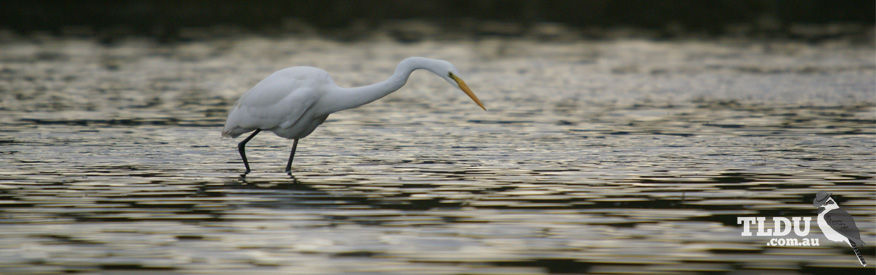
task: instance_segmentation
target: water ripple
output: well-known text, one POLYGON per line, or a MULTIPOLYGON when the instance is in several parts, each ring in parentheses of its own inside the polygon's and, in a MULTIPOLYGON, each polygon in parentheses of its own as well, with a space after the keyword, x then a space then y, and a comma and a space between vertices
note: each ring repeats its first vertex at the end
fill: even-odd
MULTIPOLYGON (((740 238, 739 216, 816 216, 811 201, 818 190, 827 190, 855 218, 867 245, 876 244, 874 147, 876 103, 872 46, 792 44, 789 52, 752 52, 753 42, 724 43, 632 40, 547 43, 525 40, 398 43, 379 40, 352 45, 316 39, 243 37, 161 45, 134 39, 110 45, 70 37, 0 44, 0 126, 0 273, 122 272, 135 271, 237 273, 250 270, 280 273, 611 273, 789 272, 860 272, 850 249, 826 241, 819 247, 768 247, 764 238, 740 238), (282 172, 291 142, 268 134, 249 142, 248 153, 254 172, 243 179, 234 141, 219 138, 219 130, 234 99, 268 73, 291 64, 318 65, 333 73, 337 82, 348 87, 386 78, 398 59, 426 52, 453 61, 490 109, 484 113, 437 78, 416 73, 403 90, 371 105, 331 115, 324 126, 300 143, 291 178, 282 172), (488 60, 479 57, 495 43, 506 53, 488 60)), ((869 262, 876 262, 872 245, 863 249, 869 262)), ((814 224, 811 236, 823 237, 814 224)))

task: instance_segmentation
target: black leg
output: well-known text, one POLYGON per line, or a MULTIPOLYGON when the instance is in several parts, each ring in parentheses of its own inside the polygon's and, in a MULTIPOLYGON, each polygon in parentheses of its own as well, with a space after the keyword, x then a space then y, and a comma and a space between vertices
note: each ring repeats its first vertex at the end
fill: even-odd
POLYGON ((256 129, 253 133, 238 144, 238 149, 241 157, 244 163, 246 169, 244 174, 243 172, 242 176, 247 174, 251 171, 245 154, 245 144, 249 141, 261 131, 261 129, 256 129))
POLYGON ((285 171, 287 174, 291 175, 291 167, 297 146, 298 142, 298 139, 295 139, 293 145, 289 159, 286 166, 285 171))

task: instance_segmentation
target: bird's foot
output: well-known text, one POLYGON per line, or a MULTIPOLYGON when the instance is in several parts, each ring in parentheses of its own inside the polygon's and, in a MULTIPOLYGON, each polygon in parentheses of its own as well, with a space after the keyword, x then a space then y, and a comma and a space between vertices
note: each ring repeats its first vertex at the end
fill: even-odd
POLYGON ((291 170, 287 170, 285 171, 288 176, 293 180, 293 183, 299 183, 295 176, 292 172, 291 170))

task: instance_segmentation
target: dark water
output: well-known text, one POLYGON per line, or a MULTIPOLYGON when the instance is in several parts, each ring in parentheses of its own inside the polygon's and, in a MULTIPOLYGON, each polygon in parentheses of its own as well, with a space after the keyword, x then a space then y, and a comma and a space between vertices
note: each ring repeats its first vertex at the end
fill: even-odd
POLYGON ((876 127, 876 50, 870 45, 722 40, 657 42, 642 40, 544 43, 525 39, 399 43, 380 38, 349 44, 310 38, 241 37, 163 45, 136 38, 109 45, 71 38, 4 38, 0 51, 0 273, 142 271, 233 273, 246 272, 307 273, 374 272, 399 273, 467 273, 626 272, 631 273, 732 271, 765 272, 874 271, 860 268, 848 245, 827 241, 813 220, 809 237, 822 239, 819 247, 767 247, 768 237, 742 237, 737 216, 816 217, 813 195, 822 189, 833 193, 838 204, 854 216, 866 245, 863 251, 868 262, 876 263, 876 188, 876 127), (373 104, 332 115, 322 127, 300 143, 291 179, 282 172, 292 142, 262 133, 247 146, 254 172, 244 180, 235 141, 218 137, 227 112, 238 96, 272 71, 291 65, 312 65, 327 69, 342 86, 357 86, 385 79, 399 60, 415 54, 451 60, 490 111, 485 112, 441 80, 425 72, 416 73, 404 89, 373 104))

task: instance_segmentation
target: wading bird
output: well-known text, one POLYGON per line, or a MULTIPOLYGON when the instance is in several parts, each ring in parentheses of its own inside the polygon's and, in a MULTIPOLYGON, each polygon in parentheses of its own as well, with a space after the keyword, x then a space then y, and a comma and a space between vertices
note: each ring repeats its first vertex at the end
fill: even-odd
POLYGON ((244 176, 251 171, 245 154, 245 144, 263 130, 270 131, 281 137, 295 140, 285 169, 286 173, 291 175, 291 166, 299 139, 306 137, 332 113, 357 107, 377 100, 401 88, 414 70, 424 69, 437 75, 464 92, 483 109, 486 110, 478 98, 460 77, 456 68, 448 61, 419 57, 409 57, 400 62, 389 79, 366 86, 351 88, 345 88, 337 86, 326 71, 317 68, 304 66, 290 67, 277 71, 258 83, 240 98, 229 114, 221 136, 236 137, 249 132, 254 132, 238 144, 238 150, 245 167, 244 176))
POLYGON ((821 191, 816 194, 813 204, 820 209, 817 219, 817 224, 827 239, 836 242, 844 242, 852 248, 859 261, 862 266, 866 266, 866 263, 859 249, 865 245, 860 236, 859 230, 856 225, 854 220, 850 214, 840 208, 828 192, 821 191))

